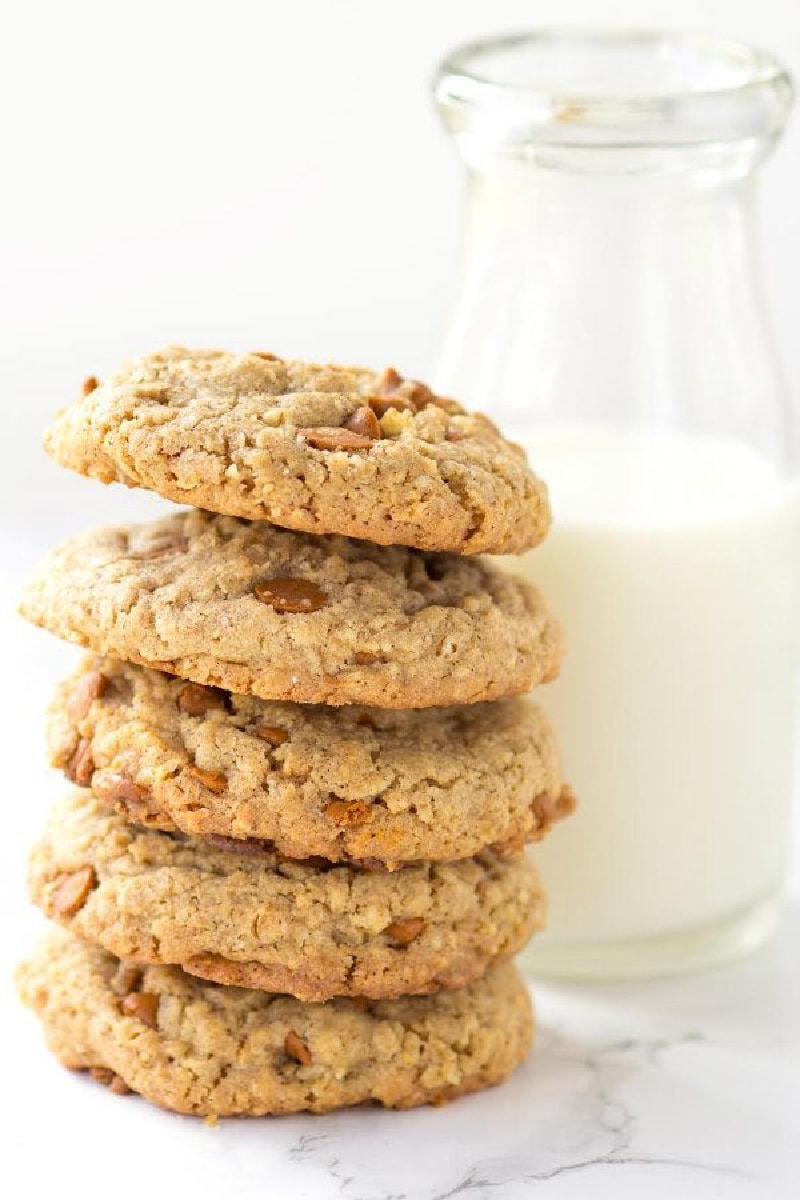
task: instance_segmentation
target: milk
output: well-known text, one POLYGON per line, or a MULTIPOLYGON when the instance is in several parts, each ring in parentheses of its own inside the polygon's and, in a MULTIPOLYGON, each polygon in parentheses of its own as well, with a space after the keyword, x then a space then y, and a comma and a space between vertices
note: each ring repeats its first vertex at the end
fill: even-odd
POLYGON ((546 544, 508 566, 539 584, 566 627, 569 651, 560 679, 536 694, 553 719, 563 750, 565 774, 580 798, 579 812, 532 851, 551 894, 548 932, 534 949, 544 963, 575 945, 635 942, 724 922, 779 894, 785 866, 791 781, 796 652, 800 627, 800 493, 754 452, 736 443, 670 436, 567 431, 533 437, 527 447, 534 468, 550 485, 554 527, 546 544))

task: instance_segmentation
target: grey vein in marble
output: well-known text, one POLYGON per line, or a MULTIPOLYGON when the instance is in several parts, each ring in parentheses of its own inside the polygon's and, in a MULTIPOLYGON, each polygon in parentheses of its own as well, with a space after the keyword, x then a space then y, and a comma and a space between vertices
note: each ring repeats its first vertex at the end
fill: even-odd
POLYGON ((796 1004, 800 981, 795 939, 800 922, 796 912, 774 947, 723 971, 684 980, 614 987, 538 988, 540 1033, 534 1057, 504 1086, 436 1110, 391 1113, 373 1110, 335 1114, 301 1132, 286 1149, 291 1162, 327 1177, 343 1200, 499 1200, 518 1200, 559 1180, 558 1198, 621 1194, 630 1178, 631 1194, 641 1195, 642 1171, 678 1196, 718 1197, 748 1195, 764 1200, 791 1195, 800 1170, 792 1129, 800 1114, 800 1012, 796 1004))

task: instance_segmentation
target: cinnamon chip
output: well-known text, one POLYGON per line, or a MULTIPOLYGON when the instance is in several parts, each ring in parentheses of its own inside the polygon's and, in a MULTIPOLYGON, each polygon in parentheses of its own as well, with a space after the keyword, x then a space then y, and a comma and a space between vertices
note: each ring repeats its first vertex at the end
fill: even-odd
POLYGON ((356 409, 344 424, 344 428, 352 432, 373 440, 381 439, 382 433, 380 424, 374 410, 366 405, 356 409))
POLYGON ((414 413, 418 410, 410 398, 400 394, 396 395, 372 395, 367 398, 370 409, 377 418, 381 418, 390 410, 404 410, 414 413))
POLYGON ((93 701, 101 697, 105 691, 108 683, 107 678, 97 671, 91 671, 83 675, 73 689, 67 702, 67 712, 70 719, 73 723, 77 723, 87 715, 93 701))
POLYGON ((306 1066, 312 1065, 313 1061, 311 1053, 305 1044, 294 1030, 289 1030, 285 1037, 284 1047, 286 1054, 301 1065, 306 1066))
POLYGON ((100 386, 99 380, 93 375, 85 379, 82 386, 82 393, 84 397, 89 395, 100 386))
POLYGON ((227 778, 223 773, 206 770, 191 764, 188 768, 189 773, 201 783, 201 785, 216 794, 220 794, 226 791, 228 782, 227 778))
POLYGON ((124 811, 134 813, 146 806, 151 797, 150 790, 138 784, 131 778, 123 774, 109 771, 102 771, 94 784, 93 789, 98 798, 105 803, 114 805, 124 811))
POLYGON ((403 378, 395 368, 391 366, 385 369, 377 382, 377 390, 379 394, 396 390, 403 384, 403 378))
POLYGON ((187 683, 181 690, 177 699, 177 706, 180 712, 193 716, 201 716, 212 710, 224 710, 226 706, 226 698, 225 693, 218 689, 194 683, 187 683))
POLYGON ((388 367, 377 381, 375 394, 368 397, 368 403, 378 417, 382 417, 390 408, 410 410, 415 413, 432 404, 449 413, 460 413, 464 411, 457 402, 437 395, 425 384, 420 381, 404 379, 393 367, 388 367))
POLYGON ((52 909, 56 916, 63 919, 70 918, 80 910, 97 884, 97 877, 94 868, 90 865, 86 865, 67 875, 62 876, 59 883, 52 901, 52 909))
POLYGON ((337 824, 351 828, 357 828, 367 823, 370 817, 370 805, 357 801, 350 802, 338 797, 334 797, 328 802, 323 811, 325 816, 337 824))
POLYGON ((396 919, 384 931, 387 937, 397 945, 405 947, 415 940, 425 928, 425 921, 418 917, 396 919))
POLYGON ((297 432, 313 448, 329 451, 356 451, 370 448, 374 440, 373 436, 343 427, 319 427, 315 428, 299 428, 297 432))
POLYGON ((87 787, 91 782, 95 768, 90 741, 82 737, 77 743, 69 759, 64 763, 63 768, 64 773, 70 781, 81 787, 87 787))
POLYGON ((577 799, 571 788, 565 785, 556 796, 546 790, 535 796, 531 806, 536 826, 532 836, 534 840, 539 840, 544 834, 548 832, 554 823, 565 818, 573 812, 577 805, 577 799))
POLYGON ((108 1086, 111 1093, 120 1096, 128 1095, 133 1092, 119 1075, 114 1074, 108 1086))
POLYGON ((123 997, 137 990, 142 982, 143 972, 141 967, 132 963, 121 961, 111 979, 109 985, 114 994, 123 997))
POLYGON ((257 599, 272 606, 277 612, 294 613, 309 613, 317 611, 326 606, 328 598, 324 590, 311 581, 290 577, 279 577, 261 581, 255 585, 254 592, 257 599))
POLYGON ((141 992, 132 992, 124 997, 119 1005, 123 1014, 134 1017, 152 1029, 157 1029, 157 1018, 159 1002, 159 996, 153 993, 141 992))
POLYGON ((437 399, 434 393, 428 386, 421 382, 416 380, 412 380, 407 382, 407 396, 418 411, 432 403, 437 399))
POLYGON ((275 747, 282 745, 289 740, 289 733, 278 727, 270 726, 266 724, 260 724, 250 728, 248 732, 260 738, 275 747))
POLYGON ((280 357, 274 353, 261 351, 250 351, 251 355, 269 361, 280 361, 280 357))

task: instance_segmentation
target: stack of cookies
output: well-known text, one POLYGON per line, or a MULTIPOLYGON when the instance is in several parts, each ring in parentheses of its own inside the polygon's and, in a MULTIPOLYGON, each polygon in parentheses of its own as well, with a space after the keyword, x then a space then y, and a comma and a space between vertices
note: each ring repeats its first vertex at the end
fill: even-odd
POLYGON ((398 1107, 438 1101, 500 1081, 525 1057, 533 1033, 528 991, 509 959, 544 922, 545 896, 524 848, 573 807, 546 718, 521 694, 558 673, 560 632, 535 590, 475 554, 521 552, 540 542, 550 523, 546 489, 490 421, 395 373, 288 362, 266 353, 240 355, 173 348, 129 365, 102 383, 87 379, 82 400, 60 415, 46 443, 56 461, 105 482, 117 480, 193 506, 145 526, 102 528, 77 536, 48 555, 26 587, 23 616, 92 652, 57 690, 49 721, 52 760, 76 786, 55 809, 30 865, 33 900, 61 927, 20 971, 21 994, 43 1020, 50 1048, 64 1064, 177 1111, 214 1116, 324 1110, 370 1100, 398 1107))

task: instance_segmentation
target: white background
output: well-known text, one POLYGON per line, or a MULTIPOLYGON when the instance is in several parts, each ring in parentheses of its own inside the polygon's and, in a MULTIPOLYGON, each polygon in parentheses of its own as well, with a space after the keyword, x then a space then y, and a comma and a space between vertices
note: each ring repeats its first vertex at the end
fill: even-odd
MULTIPOLYGON (((102 488, 59 471, 46 460, 37 439, 52 410, 75 397, 86 374, 102 374, 121 359, 175 341, 396 366, 423 378, 434 358, 458 264, 461 169, 433 111, 428 86, 436 61, 453 42, 485 33, 547 23, 652 24, 724 32, 774 49, 800 74, 800 3, 796 0, 575 0, 533 4, 528 0, 325 0, 61 3, 7 3, 0 31, 0 187, 2 468, 0 472, 0 622, 3 814, 0 871, 8 962, 25 949, 31 923, 24 900, 24 857, 56 785, 43 766, 42 710, 52 683, 73 661, 73 652, 25 626, 12 615, 21 574, 49 544, 85 524, 147 515, 157 503, 142 494, 102 488)), ((800 117, 763 177, 763 231, 767 276, 791 387, 800 388, 797 300, 800 288, 800 117)), ((20 1024, 4 980, 4 1036, 14 1049, 20 1024)), ((13 1073, 26 1067, 8 1057, 2 1104, 15 1105, 13 1073)), ((22 1037, 20 1054, 41 1054, 33 1030, 22 1037)), ((59 1075, 58 1092, 67 1106, 75 1092, 59 1075)), ((88 1198, 120 1183, 106 1174, 104 1186, 81 1191, 88 1198)))
MULTIPOLYGON (((53 409, 74 397, 83 378, 166 342, 274 349, 282 354, 386 364, 424 375, 434 357, 456 275, 461 189, 461 168, 430 104, 429 81, 437 61, 452 43, 483 33, 544 23, 647 23, 721 31, 774 48, 800 73, 800 4, 793 0, 484 0, 225 0, 41 3, 9 3, 0 41, 0 107, 3 135, 0 241, 2 248, 2 397, 6 418, 0 488, 18 526, 46 518, 48 537, 123 504, 121 498, 59 473, 37 450, 37 436, 53 409)), ((796 313, 800 256, 800 119, 764 175, 764 236, 768 270, 790 381, 800 388, 800 342, 796 313)))

